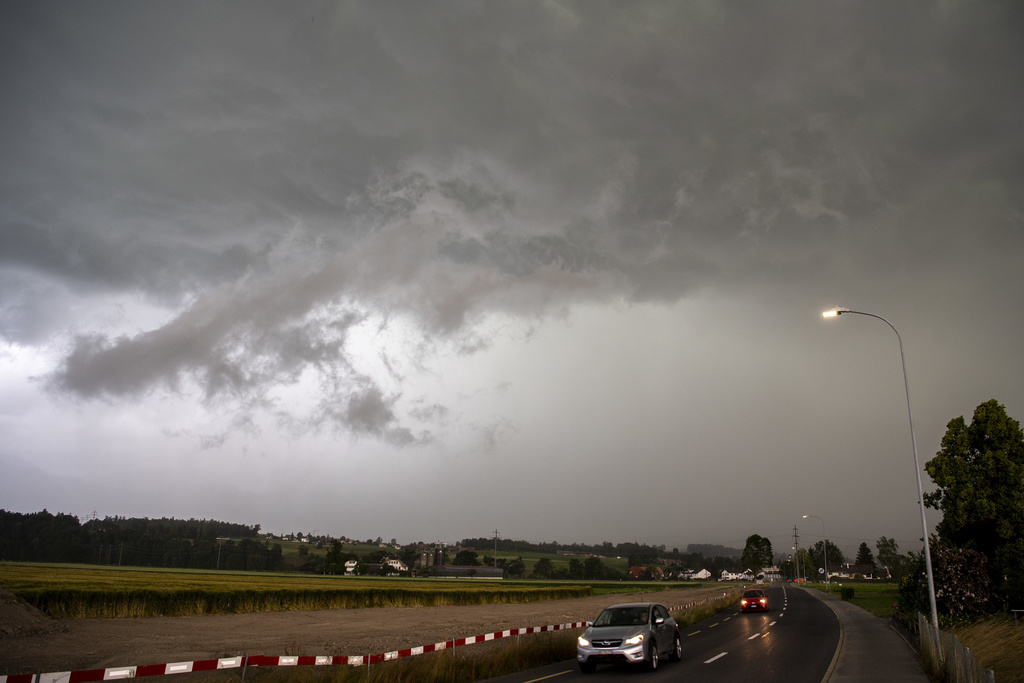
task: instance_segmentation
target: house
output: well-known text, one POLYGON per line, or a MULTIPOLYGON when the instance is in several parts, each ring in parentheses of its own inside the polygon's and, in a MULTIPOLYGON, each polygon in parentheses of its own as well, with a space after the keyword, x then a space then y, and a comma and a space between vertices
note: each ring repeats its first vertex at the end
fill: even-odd
POLYGON ((741 573, 731 572, 724 570, 719 579, 721 581, 753 581, 754 577, 750 571, 751 570, 745 570, 741 573))
MULTIPOLYGON (((647 571, 648 567, 639 566, 634 567, 630 567, 629 572, 634 579, 641 579, 647 571)), ((650 572, 652 580, 661 580, 665 578, 663 570, 659 567, 652 567, 650 572)))
POLYGON ((701 569, 696 571, 692 570, 683 571, 680 577, 686 580, 707 580, 712 577, 711 572, 706 569, 701 569))
POLYGON ((345 574, 350 575, 354 574, 358 563, 358 561, 354 559, 349 559, 351 560, 346 561, 344 566, 345 568, 345 574))
POLYGON ((838 572, 830 568, 829 576, 837 576, 841 578, 852 578, 857 577, 870 578, 874 578, 877 571, 876 567, 872 564, 852 564, 848 563, 841 566, 838 572))
POLYGON ((391 557, 385 559, 384 564, 389 566, 397 572, 409 572, 409 567, 397 557, 391 557))

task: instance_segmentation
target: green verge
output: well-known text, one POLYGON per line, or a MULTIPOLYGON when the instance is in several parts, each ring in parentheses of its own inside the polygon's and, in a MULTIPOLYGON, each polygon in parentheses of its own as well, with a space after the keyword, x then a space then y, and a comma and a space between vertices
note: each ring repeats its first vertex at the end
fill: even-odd
MULTIPOLYGON (((842 589, 853 589, 853 596, 848 601, 881 618, 889 618, 892 613, 892 606, 898 599, 898 584, 894 582, 864 582, 845 580, 841 582, 831 582, 830 593, 839 596, 842 589)), ((825 590, 824 584, 806 584, 802 586, 811 589, 825 590)))

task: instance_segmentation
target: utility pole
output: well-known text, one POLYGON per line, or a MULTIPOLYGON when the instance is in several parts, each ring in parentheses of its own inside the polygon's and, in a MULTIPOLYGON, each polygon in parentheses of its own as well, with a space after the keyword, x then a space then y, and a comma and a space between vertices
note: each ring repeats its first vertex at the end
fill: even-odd
POLYGON ((800 575, 799 554, 799 544, 798 546, 799 537, 797 527, 798 526, 794 525, 793 535, 794 541, 794 548, 796 560, 796 566, 797 576, 799 579, 800 575))
POLYGON ((494 567, 497 568, 497 544, 499 532, 496 528, 494 534, 494 567))

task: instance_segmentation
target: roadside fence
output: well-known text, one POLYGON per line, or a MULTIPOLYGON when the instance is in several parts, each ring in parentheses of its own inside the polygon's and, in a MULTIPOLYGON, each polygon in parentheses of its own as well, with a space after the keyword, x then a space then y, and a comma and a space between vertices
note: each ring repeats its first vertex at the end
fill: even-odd
POLYGON ((915 617, 897 610, 894 605, 892 613, 893 623, 912 647, 917 651, 924 671, 934 680, 944 683, 994 683, 994 673, 978 664, 969 651, 954 635, 935 628, 925 615, 918 613, 915 617))
POLYGON ((979 665, 964 645, 953 635, 935 628, 923 614, 918 614, 918 627, 920 635, 920 655, 926 672, 944 683, 995 683, 994 672, 979 665))

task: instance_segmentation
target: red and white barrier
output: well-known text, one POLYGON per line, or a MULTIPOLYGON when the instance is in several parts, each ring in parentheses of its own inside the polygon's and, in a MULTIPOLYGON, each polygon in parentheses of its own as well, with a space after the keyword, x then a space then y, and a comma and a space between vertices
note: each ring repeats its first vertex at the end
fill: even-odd
POLYGON ((589 622, 576 622, 564 624, 520 628, 461 638, 434 644, 370 655, 340 656, 311 655, 307 656, 276 656, 254 655, 217 659, 153 665, 32 674, 0 675, 0 683, 83 683, 214 670, 260 666, 314 666, 337 665, 360 666, 379 663, 512 636, 532 634, 585 627, 589 622))

